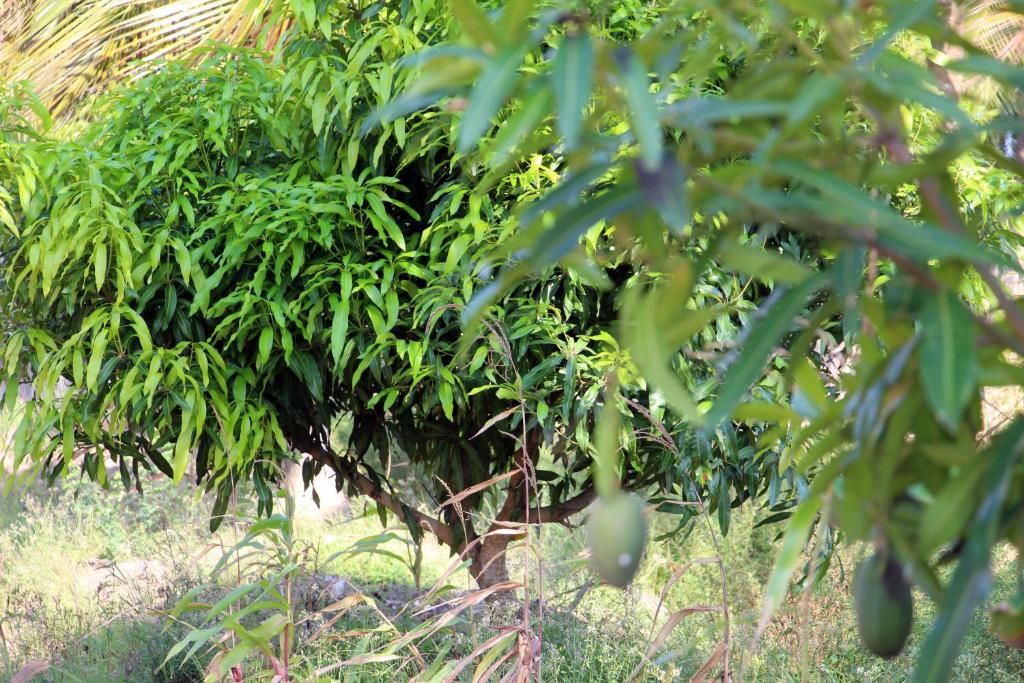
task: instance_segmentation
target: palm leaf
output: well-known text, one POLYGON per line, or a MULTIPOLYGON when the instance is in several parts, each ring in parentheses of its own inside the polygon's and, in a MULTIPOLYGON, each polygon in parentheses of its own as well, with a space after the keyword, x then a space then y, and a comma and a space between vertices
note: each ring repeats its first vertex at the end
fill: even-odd
POLYGON ((116 83, 134 79, 151 70, 159 60, 189 57, 209 41, 269 48, 276 45, 285 26, 281 1, 275 0, 5 0, 5 8, 0 11, 0 78, 10 81, 28 81, 56 115, 66 119, 78 104, 116 83))
MULTIPOLYGON (((976 46, 999 60, 1014 64, 1024 64, 1024 15, 1010 9, 1010 4, 1004 0, 974 0, 963 4, 958 27, 959 32, 976 46)), ((970 92, 977 99, 989 104, 1006 101, 1013 102, 1018 99, 1017 93, 1010 93, 989 78, 976 76, 967 79, 958 85, 959 89, 970 92)))

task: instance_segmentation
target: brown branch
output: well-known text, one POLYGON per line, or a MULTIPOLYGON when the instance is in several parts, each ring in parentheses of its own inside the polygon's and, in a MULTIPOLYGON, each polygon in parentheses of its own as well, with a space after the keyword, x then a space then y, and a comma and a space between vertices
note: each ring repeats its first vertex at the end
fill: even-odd
MULTIPOLYGON (((521 503, 523 499, 523 486, 526 474, 536 462, 539 452, 539 445, 541 434, 540 430, 535 430, 525 436, 525 446, 517 450, 518 467, 514 474, 510 477, 506 489, 506 498, 501 508, 495 516, 495 522, 512 521, 521 517, 520 512, 521 503)), ((498 527, 492 525, 492 530, 498 527)))
POLYGON ((591 486, 575 496, 563 502, 555 504, 530 508, 531 518, 531 523, 564 523, 569 517, 580 512, 590 505, 597 497, 596 489, 591 486))
POLYGON ((400 501, 389 493, 378 486, 368 477, 353 469, 350 473, 344 473, 338 472, 339 476, 343 476, 353 483, 362 493, 395 514, 403 518, 407 511, 412 515, 418 525, 431 533, 440 541, 451 547, 455 546, 455 536, 452 528, 446 524, 409 506, 404 507, 400 501))
POLYGON ((386 509, 404 519, 407 512, 413 517, 419 527, 431 533, 441 542, 455 549, 455 534, 452 527, 433 517, 415 509, 411 506, 403 506, 402 502, 380 487, 371 479, 357 470, 355 464, 343 462, 333 453, 314 439, 307 437, 300 444, 293 441, 292 445, 319 463, 329 467, 340 477, 350 482, 364 495, 370 498, 386 509))

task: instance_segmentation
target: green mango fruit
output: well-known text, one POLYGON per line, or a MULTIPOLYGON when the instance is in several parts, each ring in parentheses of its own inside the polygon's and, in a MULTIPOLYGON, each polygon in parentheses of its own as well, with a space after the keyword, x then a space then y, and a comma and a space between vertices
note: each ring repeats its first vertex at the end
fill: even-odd
POLYGON ((906 580, 899 565, 893 558, 877 553, 861 562, 857 569, 854 584, 854 594, 859 633, 864 646, 875 655, 888 659, 897 656, 905 644, 910 632, 913 618, 913 598, 910 585, 906 580))
POLYGON ((637 572, 647 539, 648 527, 643 503, 636 495, 617 492, 612 495, 601 499, 597 502, 587 524, 587 533, 594 569, 605 583, 621 588, 629 584, 637 572))

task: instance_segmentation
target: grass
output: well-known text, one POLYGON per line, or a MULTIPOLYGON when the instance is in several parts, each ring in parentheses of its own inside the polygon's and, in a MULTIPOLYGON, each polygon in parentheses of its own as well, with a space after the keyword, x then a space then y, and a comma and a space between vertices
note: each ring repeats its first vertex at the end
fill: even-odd
MULTIPOLYGON (((168 604, 193 587, 210 582, 209 563, 195 558, 212 541, 206 528, 207 505, 189 490, 155 480, 145 496, 104 494, 88 483, 69 483, 60 491, 35 490, 17 500, 0 498, 0 679, 6 680, 29 659, 44 659, 54 665, 39 681, 201 681, 203 661, 174 661, 157 671, 172 644, 186 633, 182 626, 167 626, 147 610, 168 604), (161 568, 160 577, 117 576, 95 581, 103 563, 137 561, 143 558, 161 568)), ((812 681, 905 681, 935 609, 918 593, 914 633, 904 653, 889 662, 874 658, 859 647, 848 585, 861 548, 842 548, 824 582, 805 600, 793 596, 755 648, 752 639, 764 585, 773 562, 775 527, 757 528, 752 511, 738 511, 721 549, 727 564, 734 667, 744 667, 746 681, 798 681, 804 665, 812 681)), ((543 565, 543 679, 559 683, 624 680, 642 659, 655 626, 652 621, 662 588, 681 564, 714 554, 710 540, 700 527, 689 537, 654 544, 634 585, 625 592, 594 585, 582 554, 583 534, 560 527, 546 527, 533 542, 543 565)), ((352 590, 371 596, 390 615, 419 595, 406 542, 397 539, 378 547, 393 554, 335 554, 382 530, 375 516, 334 523, 302 522, 298 535, 316 549, 316 576, 341 576, 352 590)), ((718 614, 697 613, 686 617, 654 655, 640 681, 687 680, 722 639, 722 621, 718 614)), ((311 673, 386 641, 388 635, 373 631, 381 621, 366 609, 353 611, 335 625, 332 633, 350 635, 320 640, 297 651, 298 680, 313 680, 311 673)), ((980 612, 972 622, 954 680, 1018 681, 1024 673, 1024 656, 988 635, 986 614, 980 612)), ((466 616, 419 646, 425 661, 462 657, 502 626, 516 623, 520 613, 513 606, 496 605, 466 616)), ((669 589, 658 625, 675 609, 721 602, 717 565, 700 565, 687 572, 669 589)), ((407 681, 413 670, 385 662, 331 672, 343 681, 407 681)), ((423 551, 421 582, 424 587, 437 579, 451 561, 445 549, 428 542, 423 551)), ((997 555, 994 600, 1005 599, 1014 587, 1014 553, 1004 548, 997 555)), ((519 548, 509 557, 512 576, 522 576, 526 550, 519 548)), ((458 587, 471 588, 469 576, 461 571, 450 580, 458 587)), ((671 519, 653 519, 656 532, 670 528, 671 519)), ((404 617, 397 625, 402 630, 414 627, 418 620, 404 617)), ((230 543, 230 529, 212 539, 230 543)))

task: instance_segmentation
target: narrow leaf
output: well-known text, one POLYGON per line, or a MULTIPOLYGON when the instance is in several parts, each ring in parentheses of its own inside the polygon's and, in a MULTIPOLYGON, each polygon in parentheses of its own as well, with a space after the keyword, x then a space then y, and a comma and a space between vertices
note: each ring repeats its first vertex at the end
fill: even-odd
POLYGON ((922 337, 920 352, 920 371, 925 397, 940 423, 953 434, 958 430, 963 413, 976 387, 977 363, 975 352, 975 331, 972 317, 957 295, 951 292, 942 292, 929 298, 921 315, 919 327, 922 337))
POLYGON ((522 61, 525 50, 522 45, 505 51, 494 58, 481 75, 469 96, 470 102, 466 110, 461 123, 458 140, 458 150, 464 154, 477 144, 490 127, 492 119, 511 91, 515 83, 518 69, 522 61))
POLYGON ((558 128, 567 149, 572 150, 577 144, 581 133, 584 107, 589 99, 593 83, 594 59, 592 42, 587 32, 565 37, 553 61, 551 76, 553 89, 557 100, 558 128))
POLYGON ((767 585, 761 614, 755 637, 759 638, 764 631, 771 617, 784 600, 787 593, 790 580, 806 543, 820 506, 820 499, 815 496, 806 499, 795 509, 786 530, 777 558, 767 585))
POLYGON ((644 168, 650 171, 657 169, 661 163, 663 154, 663 135, 655 97, 650 91, 650 81, 643 61, 629 50, 619 53, 622 82, 629 111, 630 120, 633 132, 641 149, 641 162, 644 168))

